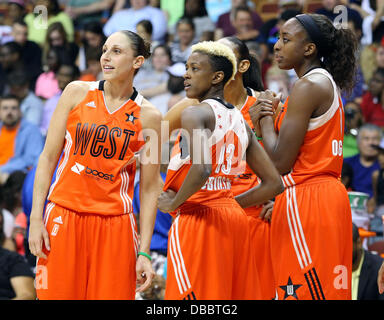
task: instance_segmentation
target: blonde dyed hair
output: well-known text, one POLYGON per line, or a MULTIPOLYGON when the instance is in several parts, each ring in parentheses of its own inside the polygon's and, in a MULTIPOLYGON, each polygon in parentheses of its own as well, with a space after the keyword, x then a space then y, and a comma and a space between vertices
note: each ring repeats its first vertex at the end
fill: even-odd
POLYGON ((223 57, 230 61, 233 67, 233 71, 231 76, 227 82, 226 81, 225 85, 229 83, 230 81, 234 79, 237 72, 237 60, 235 55, 233 51, 227 46, 221 43, 214 41, 203 41, 196 44, 191 47, 192 51, 192 53, 195 52, 201 52, 211 56, 216 56, 223 57))

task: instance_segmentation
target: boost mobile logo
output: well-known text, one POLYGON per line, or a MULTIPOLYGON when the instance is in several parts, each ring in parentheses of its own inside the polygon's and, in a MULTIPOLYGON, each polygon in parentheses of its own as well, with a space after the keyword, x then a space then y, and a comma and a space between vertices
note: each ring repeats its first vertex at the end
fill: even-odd
POLYGON ((74 172, 80 175, 81 173, 85 168, 84 166, 76 162, 75 161, 75 165, 70 169, 74 172))

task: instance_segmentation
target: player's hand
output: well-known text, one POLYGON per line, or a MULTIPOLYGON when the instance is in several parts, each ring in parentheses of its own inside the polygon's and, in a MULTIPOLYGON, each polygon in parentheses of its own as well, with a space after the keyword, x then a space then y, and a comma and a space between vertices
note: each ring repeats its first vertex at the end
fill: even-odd
POLYGON ((169 190, 164 191, 159 195, 158 200, 158 206, 159 210, 166 213, 174 211, 177 207, 176 205, 175 207, 174 201, 176 194, 176 192, 172 190, 168 189, 169 190))
POLYGON ((264 204, 262 209, 259 215, 259 217, 263 220, 267 222, 270 222, 271 220, 274 203, 273 201, 268 201, 268 202, 264 204))
POLYGON ((136 266, 136 279, 137 285, 136 292, 142 292, 148 289, 151 285, 154 277, 155 277, 155 273, 152 267, 151 261, 146 257, 139 255, 137 259, 136 266))
POLYGON ((272 92, 272 91, 268 90, 260 93, 255 103, 249 109, 249 114, 252 122, 255 129, 255 132, 258 137, 261 137, 260 119, 266 116, 270 116, 275 117, 276 110, 280 102, 281 94, 277 95, 272 92))
POLYGON ((29 244, 30 252, 34 255, 39 258, 47 259, 46 255, 43 251, 43 243, 45 248, 49 251, 50 251, 50 244, 49 235, 45 226, 42 220, 37 221, 31 220, 30 224, 29 233, 29 244))
POLYGON ((382 294, 384 293, 384 262, 383 262, 380 268, 378 273, 378 277, 377 281, 378 285, 379 293, 382 294))

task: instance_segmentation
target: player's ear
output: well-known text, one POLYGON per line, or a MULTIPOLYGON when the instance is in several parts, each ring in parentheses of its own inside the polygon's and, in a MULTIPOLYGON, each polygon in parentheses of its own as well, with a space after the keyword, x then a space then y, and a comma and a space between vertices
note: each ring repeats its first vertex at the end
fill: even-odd
POLYGON ((212 84, 217 84, 224 80, 224 72, 222 71, 218 71, 214 73, 213 77, 212 84))
POLYGON ((133 68, 138 69, 144 64, 145 60, 146 59, 142 56, 141 55, 137 56, 134 60, 133 64, 133 68))

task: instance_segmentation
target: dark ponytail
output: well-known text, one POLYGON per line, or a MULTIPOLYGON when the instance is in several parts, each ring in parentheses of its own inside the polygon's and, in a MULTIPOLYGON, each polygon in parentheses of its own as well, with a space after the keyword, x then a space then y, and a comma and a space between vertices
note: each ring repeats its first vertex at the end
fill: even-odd
POLYGON ((150 43, 146 41, 137 34, 131 31, 125 30, 123 30, 119 32, 121 32, 126 35, 129 39, 131 46, 131 47, 135 53, 136 57, 141 55, 142 56, 146 59, 148 59, 149 58, 151 54, 150 49, 151 49, 151 45, 150 43))
POLYGON ((251 55, 247 46, 244 41, 241 40, 234 36, 224 38, 226 39, 235 45, 238 52, 240 61, 243 60, 250 60, 250 65, 247 71, 243 75, 243 86, 251 88, 256 91, 263 91, 264 88, 261 77, 261 70, 260 65, 257 59, 252 55, 251 55))
POLYGON ((324 40, 326 44, 325 48, 318 48, 319 58, 321 58, 323 67, 329 72, 330 72, 337 85, 343 90, 347 92, 351 92, 355 84, 356 78, 356 71, 357 67, 356 52, 358 44, 357 40, 354 34, 351 30, 342 28, 335 28, 331 21, 325 16, 317 14, 310 14, 319 28, 324 40))

